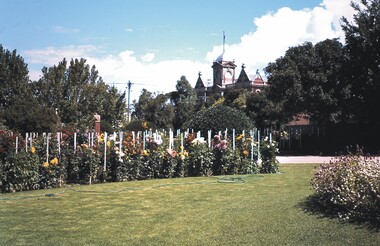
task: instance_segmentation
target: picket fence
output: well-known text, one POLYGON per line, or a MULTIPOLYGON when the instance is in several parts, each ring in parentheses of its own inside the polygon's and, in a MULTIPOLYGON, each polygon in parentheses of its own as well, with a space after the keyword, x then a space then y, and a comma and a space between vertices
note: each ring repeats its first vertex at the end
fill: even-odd
MULTIPOLYGON (((126 132, 132 134, 132 139, 134 143, 142 143, 143 150, 145 150, 147 139, 153 139, 155 141, 161 141, 163 135, 168 139, 166 144, 168 149, 170 150, 174 149, 174 139, 180 139, 180 146, 184 146, 184 139, 188 137, 189 134, 196 134, 196 139, 206 139, 201 136, 201 131, 195 132, 189 129, 185 131, 177 130, 174 137, 174 131, 170 130, 169 131, 161 130, 151 131, 153 130, 122 132, 124 131, 110 133, 104 132, 103 135, 103 142, 112 141, 119 144, 120 151, 122 151, 123 147, 122 143, 126 132)), ((248 131, 243 130, 241 132, 243 140, 248 136, 251 140, 251 160, 254 160, 255 141, 257 142, 257 159, 260 163, 261 158, 260 147, 261 134, 259 129, 253 129, 248 131)), ((41 133, 44 140, 44 145, 46 145, 46 161, 49 162, 49 151, 52 137, 55 137, 57 141, 57 151, 60 156, 61 152, 61 148, 62 132, 55 133, 41 133)), ((87 136, 87 145, 92 149, 100 136, 93 131, 84 133, 76 132, 73 133, 73 147, 74 153, 76 152, 78 143, 77 139, 80 134, 87 136)), ((224 132, 218 131, 217 135, 222 136, 226 139, 232 138, 232 150, 235 152, 237 131, 234 129, 230 130, 226 129, 224 132)), ((36 133, 25 133, 25 151, 33 147, 33 140, 40 137, 40 134, 36 133)), ((207 145, 210 150, 212 146, 212 130, 207 130, 207 145)), ((104 143, 104 155, 103 168, 106 172, 107 162, 107 155, 106 155, 108 146, 104 143)), ((15 142, 15 150, 17 154, 19 150, 19 143, 20 139, 16 135, 15 142)), ((272 142, 272 132, 266 131, 266 136, 271 144, 272 142)))

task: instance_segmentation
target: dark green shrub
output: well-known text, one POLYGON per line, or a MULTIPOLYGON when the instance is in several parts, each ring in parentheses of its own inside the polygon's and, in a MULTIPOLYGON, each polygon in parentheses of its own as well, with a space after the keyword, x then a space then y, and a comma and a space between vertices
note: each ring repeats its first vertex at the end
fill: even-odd
POLYGON ((150 130, 148 129, 156 130, 157 128, 153 123, 143 120, 134 120, 132 121, 126 125, 125 130, 128 131, 133 131, 138 132, 136 131, 141 131, 150 130))
POLYGON ((160 173, 159 177, 162 178, 173 178, 175 174, 176 167, 178 163, 177 152, 173 150, 169 150, 163 155, 162 160, 162 162, 161 167, 159 171, 160 173))
POLYGON ((279 167, 279 163, 276 158, 276 154, 278 153, 278 146, 277 142, 273 141, 269 141, 268 138, 265 138, 260 141, 261 160, 262 160, 260 171, 262 173, 274 173, 278 172, 279 167))
POLYGON ((189 158, 188 175, 191 176, 211 176, 213 173, 212 169, 213 165, 214 157, 213 152, 209 150, 206 144, 202 142, 202 140, 195 139, 189 149, 189 158))
POLYGON ((253 129, 254 126, 251 120, 242 112, 228 106, 220 105, 216 105, 218 106, 211 107, 205 110, 199 112, 190 120, 183 125, 183 129, 194 129, 195 131, 199 131, 206 132, 207 130, 211 130, 215 133, 216 132, 225 130, 226 128, 230 129, 234 129, 237 131, 241 131, 247 129, 253 129))
POLYGON ((114 129, 109 122, 102 120, 101 123, 101 132, 106 132, 110 133, 114 132, 114 129))
POLYGON ((32 153, 26 152, 20 152, 18 153, 8 153, 7 157, 2 164, 1 168, 2 170, 1 181, 1 192, 5 193, 29 190, 34 190, 40 188, 39 183, 39 160, 38 156, 32 153))

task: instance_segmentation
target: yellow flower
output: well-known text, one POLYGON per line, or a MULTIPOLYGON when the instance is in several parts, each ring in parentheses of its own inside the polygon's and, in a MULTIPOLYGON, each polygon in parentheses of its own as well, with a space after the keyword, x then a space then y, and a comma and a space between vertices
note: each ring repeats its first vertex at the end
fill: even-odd
POLYGON ((49 167, 49 163, 48 162, 44 162, 42 165, 43 167, 48 168, 49 167))
POLYGON ((237 136, 236 141, 238 141, 242 139, 243 138, 243 134, 241 134, 237 136))
POLYGON ((146 149, 145 151, 144 149, 143 154, 144 156, 148 156, 149 154, 146 149))
POLYGON ((102 134, 98 136, 98 141, 99 143, 103 143, 104 141, 104 135, 102 132, 102 134))
POLYGON ((36 151, 35 147, 32 147, 31 149, 31 153, 33 153, 33 155, 36 151))
POLYGON ((145 123, 144 121, 142 125, 144 129, 147 129, 148 128, 148 124, 145 120, 145 123))
POLYGON ((180 157, 181 160, 184 160, 185 159, 185 155, 183 154, 181 154, 180 157))
POLYGON ((53 158, 50 162, 50 165, 54 165, 58 164, 58 158, 57 157, 53 158))
POLYGON ((110 148, 111 146, 111 142, 109 141, 107 141, 107 147, 110 148))
POLYGON ((89 147, 88 146, 87 144, 81 144, 81 147, 85 149, 89 147))
POLYGON ((248 155, 249 153, 249 151, 245 149, 243 151, 243 155, 248 155))

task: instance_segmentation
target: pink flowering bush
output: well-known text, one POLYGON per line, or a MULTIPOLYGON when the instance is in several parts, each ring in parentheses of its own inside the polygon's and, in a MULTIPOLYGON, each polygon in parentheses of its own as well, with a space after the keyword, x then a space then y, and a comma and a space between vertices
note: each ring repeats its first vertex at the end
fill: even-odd
POLYGON ((339 217, 346 220, 353 219, 362 219, 380 222, 380 162, 370 157, 365 157, 361 154, 348 154, 350 155, 340 157, 320 166, 312 180, 312 185, 314 189, 317 201, 324 207, 335 211, 339 217))

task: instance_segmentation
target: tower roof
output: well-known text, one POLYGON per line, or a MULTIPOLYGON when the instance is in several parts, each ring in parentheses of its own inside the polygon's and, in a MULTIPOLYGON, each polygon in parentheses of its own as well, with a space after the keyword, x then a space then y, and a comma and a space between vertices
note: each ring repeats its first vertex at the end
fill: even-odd
POLYGON ((240 74, 236 82, 236 84, 243 84, 250 83, 251 81, 245 71, 245 66, 243 63, 242 68, 240 74))
POLYGON ((195 89, 205 88, 204 84, 201 78, 201 72, 198 73, 199 76, 195 86, 195 89))
POLYGON ((256 70, 256 74, 253 76, 252 81, 254 85, 263 85, 265 84, 264 79, 263 81, 261 74, 260 76, 259 70, 256 70))

